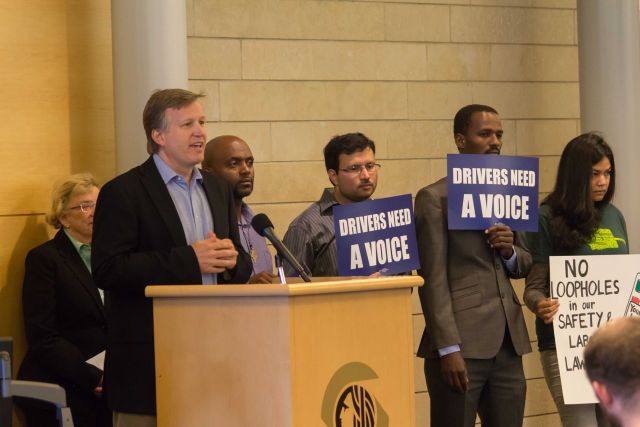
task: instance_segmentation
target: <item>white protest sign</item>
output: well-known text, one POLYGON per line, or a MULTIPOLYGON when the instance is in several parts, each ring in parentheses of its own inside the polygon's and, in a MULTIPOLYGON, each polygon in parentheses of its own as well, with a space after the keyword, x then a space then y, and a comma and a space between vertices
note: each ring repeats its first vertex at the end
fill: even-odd
POLYGON ((559 299, 560 307, 553 323, 564 401, 568 404, 596 403, 597 399, 592 390, 584 369, 583 352, 589 337, 596 329, 612 319, 618 317, 640 315, 640 255, 600 255, 594 256, 550 257, 550 275, 551 297, 559 299))

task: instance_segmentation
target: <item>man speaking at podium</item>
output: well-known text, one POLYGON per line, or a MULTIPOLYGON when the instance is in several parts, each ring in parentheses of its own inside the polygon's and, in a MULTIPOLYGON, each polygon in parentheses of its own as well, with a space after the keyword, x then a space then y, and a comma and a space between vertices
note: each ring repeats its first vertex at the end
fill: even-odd
POLYGON ((105 185, 99 196, 95 213, 92 262, 94 278, 98 286, 108 291, 106 302, 108 340, 105 367, 104 391, 114 415, 114 427, 151 427, 156 425, 156 407, 152 300, 144 296, 144 288, 149 285, 246 283, 251 271, 251 261, 240 244, 231 187, 219 178, 201 173, 195 166, 202 161, 206 139, 204 111, 198 99, 203 96, 181 89, 168 89, 155 92, 148 101, 143 112, 143 122, 147 139, 147 150, 151 156, 143 164, 117 177, 105 185))
MULTIPOLYGON (((531 264, 530 254, 508 226, 499 224, 484 230, 448 230, 448 196, 447 177, 418 191, 415 202, 416 228, 421 268, 419 272, 426 284, 418 289, 426 324, 417 355, 425 359, 425 374, 431 402, 431 426, 469 427, 474 425, 477 411, 483 426, 514 427, 522 425, 526 390, 526 386, 522 363, 522 354, 530 352, 531 348, 521 306, 509 280, 526 276, 531 264)), ((498 113, 492 107, 472 104, 460 109, 454 118, 454 140, 461 154, 500 154, 503 130, 498 113)))

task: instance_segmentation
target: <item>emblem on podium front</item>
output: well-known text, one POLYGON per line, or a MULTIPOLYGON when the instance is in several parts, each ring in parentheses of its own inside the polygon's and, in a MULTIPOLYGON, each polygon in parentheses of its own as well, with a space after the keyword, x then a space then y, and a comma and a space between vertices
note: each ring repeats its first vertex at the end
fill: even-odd
POLYGON ((388 416, 377 399, 367 386, 367 382, 377 379, 378 375, 366 364, 359 362, 351 362, 338 369, 332 377, 327 386, 322 403, 321 418, 327 427, 388 427, 389 423, 388 416))

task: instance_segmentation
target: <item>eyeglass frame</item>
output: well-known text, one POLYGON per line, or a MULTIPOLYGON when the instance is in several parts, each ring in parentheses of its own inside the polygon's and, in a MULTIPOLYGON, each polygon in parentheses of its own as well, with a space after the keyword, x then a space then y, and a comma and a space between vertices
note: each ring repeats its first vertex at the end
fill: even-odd
POLYGON ((355 175, 356 174, 360 175, 364 169, 369 173, 377 172, 377 169, 382 167, 382 165, 374 162, 369 163, 361 164, 356 164, 352 165, 348 168, 338 168, 338 170, 346 173, 355 175))
POLYGON ((87 214, 91 212, 90 211, 95 209, 96 203, 94 202, 83 202, 78 205, 70 207, 69 207, 65 210, 72 210, 79 209, 83 214, 87 214))

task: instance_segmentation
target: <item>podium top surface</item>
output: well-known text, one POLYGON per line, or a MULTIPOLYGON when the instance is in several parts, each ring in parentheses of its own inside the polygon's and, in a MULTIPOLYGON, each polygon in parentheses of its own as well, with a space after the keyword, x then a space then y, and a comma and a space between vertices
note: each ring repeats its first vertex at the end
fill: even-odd
POLYGON ((250 285, 246 284, 230 285, 154 285, 145 287, 145 296, 155 298, 203 297, 274 296, 290 296, 367 291, 416 287, 424 285, 423 279, 419 276, 394 276, 392 277, 369 278, 355 277, 351 278, 339 277, 328 277, 314 278, 311 283, 300 282, 296 277, 296 283, 263 285, 250 285))

